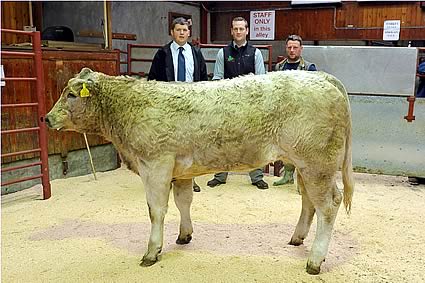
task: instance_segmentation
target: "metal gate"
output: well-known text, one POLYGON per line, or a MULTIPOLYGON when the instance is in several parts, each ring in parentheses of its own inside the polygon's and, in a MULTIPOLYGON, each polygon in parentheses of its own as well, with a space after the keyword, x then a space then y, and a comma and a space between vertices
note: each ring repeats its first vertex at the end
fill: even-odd
POLYGON ((11 180, 0 184, 4 186, 20 182, 41 178, 43 190, 43 199, 48 199, 51 195, 51 189, 49 179, 48 152, 47 137, 47 129, 44 120, 46 112, 45 108, 44 87, 42 60, 41 42, 40 37, 40 32, 29 32, 5 29, 1 29, 1 33, 13 33, 21 35, 27 35, 32 37, 32 52, 1 51, 1 55, 12 55, 33 58, 35 69, 35 77, 6 77, 1 79, 5 81, 27 81, 34 82, 36 86, 37 102, 6 104, 1 104, 2 109, 8 108, 27 107, 32 107, 37 108, 37 127, 14 129, 9 129, 1 130, 1 135, 10 135, 25 132, 36 132, 38 135, 38 141, 39 147, 37 148, 14 152, 2 153, 1 156, 3 166, 3 158, 31 153, 40 153, 40 161, 1 169, 1 173, 36 166, 41 166, 40 174, 34 176, 30 176, 19 179, 11 180))

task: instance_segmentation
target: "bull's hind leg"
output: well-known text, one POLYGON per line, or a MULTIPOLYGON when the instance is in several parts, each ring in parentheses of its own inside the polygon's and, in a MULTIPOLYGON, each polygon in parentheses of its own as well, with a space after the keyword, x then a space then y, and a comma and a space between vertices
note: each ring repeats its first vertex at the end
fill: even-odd
POLYGON ((158 260, 158 256, 162 249, 163 243, 164 219, 168 208, 168 204, 172 174, 172 170, 174 165, 173 159, 162 158, 164 159, 151 162, 146 162, 141 165, 140 174, 145 187, 147 201, 151 223, 151 231, 147 251, 143 257, 140 266, 149 266, 154 264, 158 260))
POLYGON ((305 188, 308 195, 315 208, 317 219, 317 229, 315 237, 307 263, 306 269, 309 274, 318 274, 320 271, 320 267, 327 254, 331 236, 334 224, 340 204, 342 200, 342 193, 337 189, 335 177, 336 173, 335 172, 330 174, 323 174, 307 179, 305 174, 303 175, 305 183, 305 188))
POLYGON ((180 212, 181 219, 180 222, 180 230, 179 235, 176 241, 177 244, 187 244, 191 241, 192 237, 193 229, 192 223, 190 215, 190 207, 192 202, 193 196, 192 183, 192 179, 185 179, 181 180, 177 180, 174 182, 174 186, 173 190, 175 203, 180 212))
POLYGON ((295 246, 302 245, 303 241, 307 236, 312 223, 313 218, 315 211, 315 209, 309 197, 306 192, 303 179, 300 173, 298 171, 297 178, 297 185, 299 190, 302 195, 302 208, 300 216, 294 233, 289 243, 290 244, 295 246))

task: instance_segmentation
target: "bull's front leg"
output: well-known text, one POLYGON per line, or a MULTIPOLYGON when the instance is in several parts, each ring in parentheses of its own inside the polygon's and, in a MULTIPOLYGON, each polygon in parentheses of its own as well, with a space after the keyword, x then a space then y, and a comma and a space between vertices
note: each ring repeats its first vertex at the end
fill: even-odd
POLYGON ((183 179, 174 181, 174 189, 173 187, 174 199, 176 205, 179 210, 181 218, 180 223, 180 230, 179 235, 176 241, 177 244, 188 244, 192 238, 193 228, 190 213, 190 207, 192 202, 193 196, 192 183, 192 179, 183 179))
POLYGON ((169 157, 151 162, 143 162, 140 167, 140 175, 144 184, 151 223, 151 229, 147 252, 144 255, 140 264, 142 266, 150 266, 157 262, 160 251, 161 252, 163 244, 164 219, 168 208, 168 204, 173 167, 174 167, 174 159, 169 157))

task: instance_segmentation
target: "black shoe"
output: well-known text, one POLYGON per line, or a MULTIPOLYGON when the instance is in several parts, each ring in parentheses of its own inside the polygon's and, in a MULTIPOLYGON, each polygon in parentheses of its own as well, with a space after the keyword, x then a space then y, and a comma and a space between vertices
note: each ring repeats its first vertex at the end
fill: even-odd
POLYGON ((408 180, 411 185, 419 185, 419 180, 417 178, 413 177, 408 177, 408 180))
POLYGON ((408 180, 411 185, 416 185, 425 184, 425 177, 408 177, 408 180))
POLYGON ((224 184, 227 182, 222 182, 214 178, 214 179, 211 180, 207 182, 207 185, 210 187, 214 187, 218 186, 222 184, 224 184))
POLYGON ((194 184, 193 185, 193 191, 196 192, 200 192, 201 190, 201 189, 196 183, 194 184))
POLYGON ((269 188, 268 184, 265 181, 261 180, 259 181, 255 182, 257 183, 253 183, 251 184, 255 186, 259 189, 264 190, 269 188))

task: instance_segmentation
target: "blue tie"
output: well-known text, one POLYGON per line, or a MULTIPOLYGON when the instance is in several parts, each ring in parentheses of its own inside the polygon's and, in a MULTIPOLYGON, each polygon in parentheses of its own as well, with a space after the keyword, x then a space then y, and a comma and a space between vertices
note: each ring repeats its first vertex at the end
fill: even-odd
POLYGON ((179 81, 183 81, 183 83, 186 79, 186 72, 185 59, 183 53, 182 53, 184 49, 183 47, 179 47, 178 62, 177 79, 179 81))

